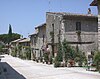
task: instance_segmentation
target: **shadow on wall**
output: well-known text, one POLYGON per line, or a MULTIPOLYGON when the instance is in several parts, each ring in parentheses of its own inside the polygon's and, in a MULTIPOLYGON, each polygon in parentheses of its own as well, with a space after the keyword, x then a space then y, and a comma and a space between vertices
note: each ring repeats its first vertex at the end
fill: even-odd
POLYGON ((26 79, 24 76, 19 73, 8 64, 9 63, 4 62, 0 62, 0 79, 26 79))

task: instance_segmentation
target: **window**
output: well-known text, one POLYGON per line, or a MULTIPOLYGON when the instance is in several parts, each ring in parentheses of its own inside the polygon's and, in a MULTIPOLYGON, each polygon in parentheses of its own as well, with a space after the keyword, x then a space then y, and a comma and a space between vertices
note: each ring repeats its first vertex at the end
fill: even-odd
POLYGON ((76 31, 81 31, 81 22, 76 22, 76 31))
POLYGON ((52 24, 53 32, 54 30, 54 24, 52 24))

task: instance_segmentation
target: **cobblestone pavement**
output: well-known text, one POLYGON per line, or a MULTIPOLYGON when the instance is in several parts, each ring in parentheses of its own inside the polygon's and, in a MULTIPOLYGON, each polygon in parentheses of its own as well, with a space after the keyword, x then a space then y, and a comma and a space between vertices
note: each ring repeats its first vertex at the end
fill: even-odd
POLYGON ((63 67, 59 68, 54 68, 53 65, 49 65, 40 63, 37 63, 33 61, 29 60, 22 60, 18 58, 10 56, 11 55, 4 55, 4 58, 1 59, 1 63, 0 66, 1 64, 3 68, 6 68, 6 70, 3 75, 4 76, 5 74, 5 77, 3 78, 2 76, 2 79, 96 79, 100 79, 100 73, 96 72, 86 71, 86 69, 77 67, 67 68, 68 67, 62 68, 63 67))

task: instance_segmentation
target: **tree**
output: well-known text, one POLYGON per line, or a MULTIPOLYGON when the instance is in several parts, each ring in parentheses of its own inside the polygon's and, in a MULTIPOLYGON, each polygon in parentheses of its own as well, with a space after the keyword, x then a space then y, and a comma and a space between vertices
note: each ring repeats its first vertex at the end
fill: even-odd
MULTIPOLYGON (((9 43, 9 40, 6 40, 9 38, 9 34, 0 34, 0 41, 4 42, 5 44, 9 43)), ((16 33, 12 33, 10 40, 11 41, 15 40, 20 38, 21 35, 16 33)))
MULTIPOLYGON (((57 57, 56 55, 54 66, 57 67, 61 66, 61 62, 62 62, 64 58, 65 64, 68 63, 70 63, 71 66, 74 66, 74 62, 78 62, 80 67, 81 65, 82 67, 83 62, 86 62, 86 58, 85 54, 78 49, 73 48, 75 47, 70 46, 66 40, 65 38, 64 41, 61 43, 59 40, 58 48, 57 57)), ((64 64, 64 66, 65 66, 65 65, 64 64)))
POLYGON ((12 52, 11 55, 15 57, 17 57, 17 52, 18 50, 16 45, 13 50, 12 48, 12 52))
POLYGON ((72 51, 71 47, 67 42, 65 38, 62 44, 63 44, 63 54, 66 62, 70 59, 74 58, 72 56, 71 58, 72 51))
POLYGON ((11 41, 12 35, 12 29, 10 24, 9 25, 8 37, 8 43, 12 42, 11 41))
POLYGON ((58 45, 58 49, 57 56, 55 58, 54 67, 60 67, 61 65, 61 61, 62 63, 63 59, 62 55, 63 57, 62 52, 62 44, 60 42, 58 45))
POLYGON ((54 58, 54 32, 52 30, 50 33, 51 39, 51 43, 52 51, 52 55, 54 58))
POLYGON ((63 59, 62 55, 63 57, 62 52, 62 44, 60 42, 58 46, 58 51, 57 55, 55 59, 55 61, 62 62, 63 60, 63 59))
POLYGON ((10 23, 9 25, 9 29, 8 34, 12 34, 12 28, 10 23))
MULTIPOLYGON (((84 52, 83 52, 79 50, 78 51, 77 53, 76 51, 76 57, 74 58, 75 62, 77 62, 79 66, 82 66, 83 62, 86 66, 87 62, 87 60, 85 55, 84 52)), ((76 50, 77 50, 77 49, 76 48, 76 50)))
POLYGON ((76 49, 74 48, 67 43, 66 39, 65 38, 62 44, 64 45, 62 45, 63 47, 63 53, 65 56, 64 55, 65 59, 66 62, 70 61, 74 61, 73 63, 73 65, 76 60, 79 64, 79 66, 82 66, 83 62, 86 62, 86 58, 85 54, 78 49, 74 50, 76 49))
POLYGON ((25 51, 26 55, 26 58, 29 60, 31 60, 31 49, 28 45, 27 47, 24 47, 26 52, 25 51))

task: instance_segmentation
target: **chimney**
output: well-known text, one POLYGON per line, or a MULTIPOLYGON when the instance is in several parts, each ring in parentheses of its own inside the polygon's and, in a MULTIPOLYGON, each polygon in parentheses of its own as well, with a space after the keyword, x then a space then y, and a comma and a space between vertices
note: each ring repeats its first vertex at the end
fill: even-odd
POLYGON ((91 10, 92 9, 88 8, 88 14, 91 14, 91 10))

